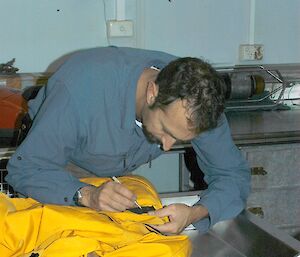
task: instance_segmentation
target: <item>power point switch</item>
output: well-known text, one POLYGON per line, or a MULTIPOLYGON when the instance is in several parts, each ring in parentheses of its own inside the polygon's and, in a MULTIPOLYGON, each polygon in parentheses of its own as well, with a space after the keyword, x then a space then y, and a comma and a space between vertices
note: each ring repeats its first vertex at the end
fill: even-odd
POLYGON ((132 37, 133 35, 133 21, 131 20, 111 20, 107 22, 108 37, 132 37))
POLYGON ((248 61, 261 60, 263 59, 263 55, 264 49, 262 44, 241 44, 239 48, 239 57, 241 61, 248 61))

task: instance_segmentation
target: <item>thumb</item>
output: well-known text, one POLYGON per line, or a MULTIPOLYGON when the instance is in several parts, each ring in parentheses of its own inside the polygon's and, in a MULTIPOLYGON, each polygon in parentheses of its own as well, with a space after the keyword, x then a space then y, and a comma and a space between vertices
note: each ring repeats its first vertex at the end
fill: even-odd
POLYGON ((167 207, 163 207, 163 208, 153 211, 148 212, 149 215, 156 216, 161 218, 169 215, 169 213, 167 207))

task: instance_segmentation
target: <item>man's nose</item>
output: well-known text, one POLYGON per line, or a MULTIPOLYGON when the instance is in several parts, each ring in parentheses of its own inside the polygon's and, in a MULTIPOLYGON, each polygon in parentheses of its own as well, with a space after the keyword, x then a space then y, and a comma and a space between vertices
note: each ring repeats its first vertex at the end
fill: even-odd
POLYGON ((165 136, 161 139, 162 143, 162 147, 164 151, 169 151, 174 144, 175 144, 176 140, 173 138, 169 136, 165 136))

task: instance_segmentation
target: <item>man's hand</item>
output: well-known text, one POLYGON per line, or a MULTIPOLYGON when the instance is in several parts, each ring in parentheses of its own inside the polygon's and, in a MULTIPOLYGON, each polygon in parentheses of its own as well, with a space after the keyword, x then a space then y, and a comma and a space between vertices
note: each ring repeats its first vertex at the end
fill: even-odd
POLYGON ((82 195, 82 199, 80 203, 85 206, 100 211, 104 210, 107 211, 115 211, 117 212, 124 211, 127 209, 135 207, 134 201, 136 200, 136 195, 123 185, 112 181, 110 181, 105 183, 98 187, 91 186, 87 186, 80 189, 82 195))
POLYGON ((193 206, 191 207, 184 204, 181 204, 172 204, 163 208, 149 213, 150 215, 154 215, 160 217, 168 217, 170 221, 162 225, 150 225, 153 227, 163 233, 168 234, 178 234, 182 232, 186 227, 192 223, 208 216, 208 210, 204 206, 200 205, 193 206))

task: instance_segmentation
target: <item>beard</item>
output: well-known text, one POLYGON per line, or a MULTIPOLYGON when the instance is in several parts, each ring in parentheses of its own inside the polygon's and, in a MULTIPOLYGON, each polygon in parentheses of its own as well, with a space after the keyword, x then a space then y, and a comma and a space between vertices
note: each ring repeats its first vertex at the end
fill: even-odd
POLYGON ((151 144, 156 144, 161 145, 161 143, 152 133, 147 130, 146 126, 142 125, 143 132, 148 142, 153 143, 151 144))

